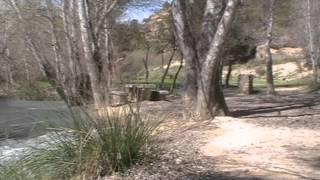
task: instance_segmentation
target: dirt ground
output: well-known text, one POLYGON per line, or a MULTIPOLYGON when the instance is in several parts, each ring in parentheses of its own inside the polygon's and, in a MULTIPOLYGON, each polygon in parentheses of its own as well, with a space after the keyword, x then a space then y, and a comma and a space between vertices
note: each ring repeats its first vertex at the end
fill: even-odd
POLYGON ((218 117, 211 121, 200 122, 184 115, 183 105, 179 99, 173 99, 167 102, 144 102, 141 110, 149 112, 159 118, 165 118, 165 123, 161 126, 162 132, 157 140, 159 145, 157 149, 160 153, 142 165, 138 165, 124 174, 115 175, 105 179, 188 179, 192 180, 207 179, 261 180, 268 179, 283 180, 290 179, 305 179, 320 180, 320 92, 306 93, 298 89, 287 89, 279 90, 277 96, 273 97, 264 95, 263 93, 247 96, 239 94, 233 89, 225 91, 227 103, 231 111, 231 117, 218 117))

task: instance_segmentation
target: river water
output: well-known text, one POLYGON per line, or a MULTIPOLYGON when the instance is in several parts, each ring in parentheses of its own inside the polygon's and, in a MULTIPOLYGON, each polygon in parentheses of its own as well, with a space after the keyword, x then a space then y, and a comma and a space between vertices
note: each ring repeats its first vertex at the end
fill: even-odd
POLYGON ((36 146, 42 142, 47 141, 47 133, 48 133, 44 127, 47 124, 57 124, 68 121, 69 117, 69 113, 67 106, 63 102, 59 101, 26 101, 6 99, 0 99, 0 161, 5 159, 11 158, 18 157, 24 152, 31 146, 36 146))

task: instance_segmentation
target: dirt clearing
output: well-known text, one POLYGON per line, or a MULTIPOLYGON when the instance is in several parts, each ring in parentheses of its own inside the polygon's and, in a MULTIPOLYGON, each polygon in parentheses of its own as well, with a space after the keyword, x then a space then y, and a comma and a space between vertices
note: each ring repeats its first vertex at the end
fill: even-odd
POLYGON ((166 119, 162 128, 163 132, 158 139, 157 155, 154 159, 130 169, 127 173, 115 175, 106 179, 177 179, 196 180, 200 179, 235 180, 257 180, 272 179, 276 180, 307 179, 320 180, 320 93, 298 93, 297 89, 279 91, 277 97, 267 96, 261 93, 249 96, 238 94, 236 90, 230 89, 225 91, 227 103, 230 108, 232 117, 218 117, 214 120, 200 122, 184 115, 183 104, 178 98, 168 102, 144 102, 141 110, 166 119))

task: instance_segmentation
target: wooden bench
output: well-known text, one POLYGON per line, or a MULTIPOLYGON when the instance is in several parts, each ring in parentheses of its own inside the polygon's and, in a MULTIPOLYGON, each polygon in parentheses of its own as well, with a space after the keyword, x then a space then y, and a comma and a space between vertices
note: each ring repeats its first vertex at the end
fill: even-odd
POLYGON ((116 106, 121 105, 128 104, 128 93, 123 91, 111 91, 111 106, 116 106))
POLYGON ((167 100, 167 96, 169 95, 169 91, 165 90, 154 90, 151 92, 150 101, 156 101, 167 100))

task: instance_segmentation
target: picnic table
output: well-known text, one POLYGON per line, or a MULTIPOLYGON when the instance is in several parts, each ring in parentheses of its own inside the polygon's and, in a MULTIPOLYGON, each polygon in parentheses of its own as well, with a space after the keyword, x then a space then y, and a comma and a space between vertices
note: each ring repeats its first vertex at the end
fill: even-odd
POLYGON ((128 94, 128 98, 130 102, 137 102, 145 100, 150 100, 150 98, 152 91, 157 89, 157 85, 155 84, 126 84, 125 86, 125 90, 128 94))

